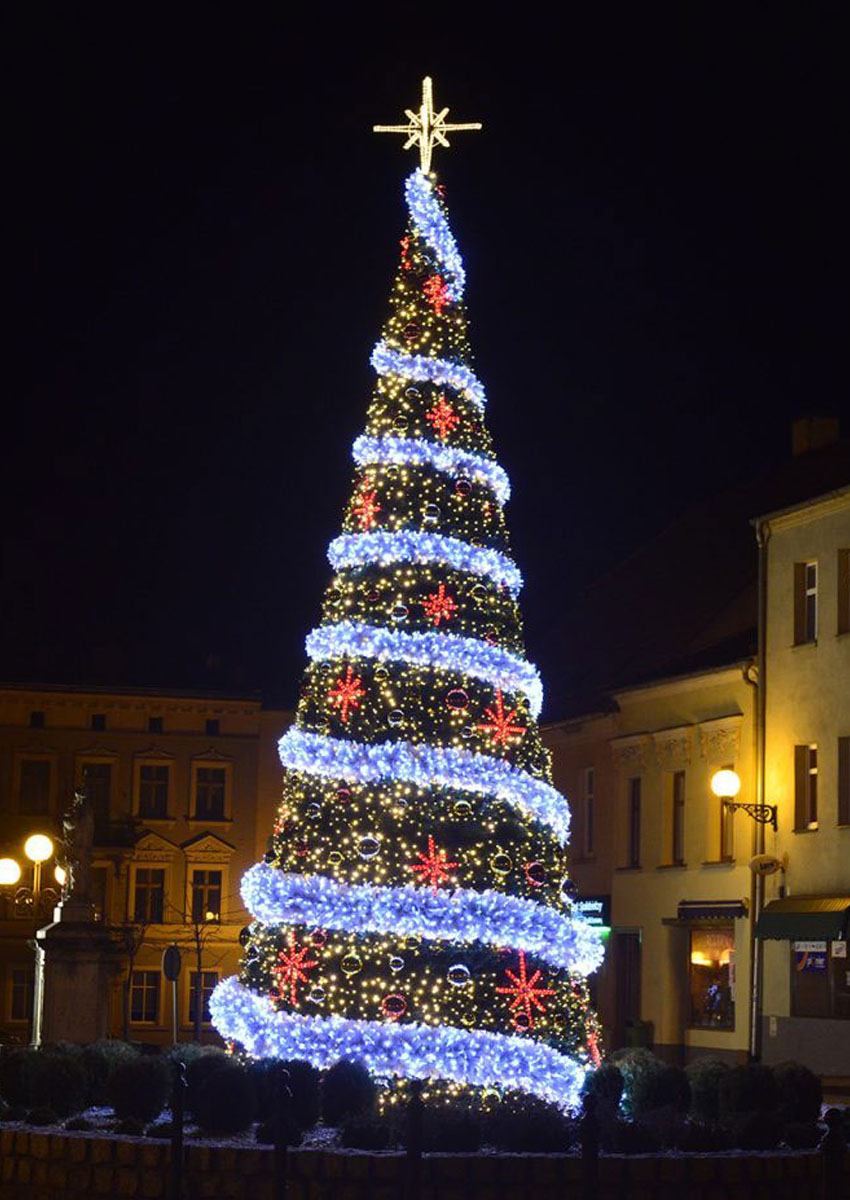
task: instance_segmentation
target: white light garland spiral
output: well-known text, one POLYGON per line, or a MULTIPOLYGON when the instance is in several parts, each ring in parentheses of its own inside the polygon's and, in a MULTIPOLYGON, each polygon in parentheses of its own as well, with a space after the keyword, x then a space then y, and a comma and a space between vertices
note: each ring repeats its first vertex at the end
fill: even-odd
POLYGON ((514 597, 522 586, 522 575, 510 558, 491 548, 477 547, 454 537, 433 533, 408 530, 341 534, 330 542, 328 549, 328 560, 335 569, 373 565, 386 566, 395 563, 434 563, 488 578, 499 586, 505 585, 514 597))
POLYGON ((412 354, 395 349, 384 341, 379 341, 372 352, 371 364, 378 374, 395 374, 402 378, 420 382, 432 382, 451 387, 483 410, 487 401, 483 385, 474 373, 462 364, 450 360, 412 354))
POLYGON ((352 452, 355 462, 361 466, 392 464, 401 466, 414 465, 426 465, 442 473, 457 477, 468 476, 473 482, 480 483, 490 488, 499 502, 505 504, 510 496, 510 484, 506 471, 493 460, 458 448, 421 439, 410 439, 391 436, 373 437, 361 434, 354 442, 352 452))

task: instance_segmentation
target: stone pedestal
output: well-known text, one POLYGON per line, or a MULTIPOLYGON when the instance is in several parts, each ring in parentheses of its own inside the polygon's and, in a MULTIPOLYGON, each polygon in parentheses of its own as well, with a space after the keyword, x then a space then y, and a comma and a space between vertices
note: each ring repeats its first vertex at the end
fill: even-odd
POLYGON ((54 910, 54 922, 38 930, 35 936, 36 964, 33 1027, 33 1043, 64 1041, 86 1043, 107 1037, 110 1003, 115 975, 120 969, 120 950, 106 932, 101 922, 95 921, 93 905, 70 898, 54 910))

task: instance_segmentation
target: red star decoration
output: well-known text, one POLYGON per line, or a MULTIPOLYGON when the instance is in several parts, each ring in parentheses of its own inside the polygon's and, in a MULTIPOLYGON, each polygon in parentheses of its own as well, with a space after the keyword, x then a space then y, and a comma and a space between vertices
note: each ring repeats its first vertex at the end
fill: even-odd
POLYGON ((412 263, 409 256, 411 240, 410 235, 406 235, 400 239, 400 244, 402 249, 401 260, 401 265, 404 270, 412 270, 412 263))
POLYGON ((358 519, 361 529, 365 530, 370 529, 375 522, 376 514, 382 510, 382 506, 376 502, 376 491, 364 491, 356 498, 352 505, 352 511, 358 519))
POLYGON ((340 706, 341 718, 344 723, 348 721, 349 709, 359 707, 360 698, 366 694, 361 685, 362 681, 360 677, 354 676, 352 666, 348 664, 346 676, 336 679, 334 688, 328 691, 327 695, 332 704, 340 706))
POLYGON ((428 843, 428 853, 418 852, 417 857, 421 860, 421 864, 411 865, 411 871, 422 873, 422 882, 428 881, 431 885, 433 894, 437 895, 439 883, 449 878, 449 869, 458 867, 459 863, 446 861, 446 850, 437 851, 433 836, 429 836, 428 843))
POLYGON ((516 709, 505 714, 502 690, 497 688, 495 705, 485 709, 485 715, 490 718, 490 722, 477 725, 478 729, 489 733, 497 743, 506 746, 515 740, 521 740, 526 730, 524 726, 512 723, 512 718, 516 717, 516 709))
POLYGON ((538 968, 529 979, 527 972, 524 950, 519 949, 519 975, 508 969, 504 972, 514 986, 497 987, 495 992, 514 996, 509 1005, 514 1015, 514 1022, 516 1026, 516 1018, 520 1011, 524 1012, 528 1020, 528 1029, 533 1028, 532 1005, 538 1012, 545 1012, 545 1006, 538 997, 555 995, 555 989, 538 987, 537 982, 541 977, 541 972, 538 968))
POLYGON ((427 412, 426 417, 433 427, 439 438, 444 440, 453 429, 459 423, 460 419, 451 406, 447 403, 444 395, 440 395, 437 399, 437 403, 427 412))
POLYGON ((449 289, 442 276, 438 274, 429 277, 423 285, 423 291, 428 301, 438 315, 442 315, 442 310, 450 304, 451 300, 449 289))
POLYGON ((433 621, 434 626, 439 626, 441 620, 449 620, 457 610, 458 606, 452 597, 446 594, 445 585, 440 583, 437 592, 429 594, 421 603, 428 618, 433 621))
POLYGON ((307 971, 319 965, 317 961, 305 959, 312 949, 308 946, 297 947, 294 931, 290 931, 288 939, 289 945, 289 951, 281 950, 278 955, 278 962, 273 969, 278 992, 280 995, 288 985, 290 993, 289 999, 292 1006, 297 1006, 297 982, 308 982, 307 971))

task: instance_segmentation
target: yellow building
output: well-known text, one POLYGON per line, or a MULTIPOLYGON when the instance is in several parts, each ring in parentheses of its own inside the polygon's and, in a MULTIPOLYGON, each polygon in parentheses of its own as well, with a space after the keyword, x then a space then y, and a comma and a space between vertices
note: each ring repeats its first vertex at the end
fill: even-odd
POLYGON ((850 960, 847 947, 850 930, 850 485, 763 517, 756 522, 766 588, 760 630, 764 684, 765 758, 762 802, 777 806, 778 832, 769 831, 765 848, 784 868, 766 878, 766 906, 758 928, 764 936, 764 985, 760 999, 762 1051, 767 1062, 796 1057, 826 1076, 850 1076, 850 960))
MULTIPOLYGON (((289 719, 284 712, 264 710, 258 698, 125 689, 114 690, 6 685, 0 689, 0 857, 19 864, 21 878, 0 884, 0 1036, 5 1042, 28 1041, 31 1030, 34 954, 28 945, 36 929, 48 923, 61 891, 53 873, 61 855, 61 816, 76 789, 85 783, 95 811, 94 881, 97 905, 103 924, 120 948, 110 1004, 109 1034, 163 1044, 172 1040, 171 986, 162 977, 162 951, 176 943, 184 958, 177 990, 178 1038, 188 1040, 194 1031, 200 945, 201 1023, 213 1038, 203 1007, 218 977, 235 971, 239 957, 239 933, 248 920, 237 889, 243 871, 263 855, 280 798, 280 770, 275 746, 289 719), (57 853, 38 866, 28 860, 23 846, 35 832, 51 837, 57 853)), ((5 863, 7 877, 16 871, 5 863)))
POLYGON ((582 900, 595 900, 611 916, 607 959, 594 990, 609 1048, 646 1038, 658 1053, 676 1062, 707 1052, 732 1061, 746 1057, 749 1032, 751 874, 747 866, 754 847, 754 828, 744 815, 728 811, 710 789, 714 772, 731 766, 752 786, 755 768, 755 681, 753 660, 747 659, 615 691, 613 711, 546 727, 556 784, 570 799, 572 811, 571 872, 582 900))

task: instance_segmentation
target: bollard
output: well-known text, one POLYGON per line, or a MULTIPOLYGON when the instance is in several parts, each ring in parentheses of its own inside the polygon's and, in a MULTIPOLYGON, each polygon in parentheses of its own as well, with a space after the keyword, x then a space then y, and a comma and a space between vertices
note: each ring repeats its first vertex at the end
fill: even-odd
POLYGON ((406 1200, 419 1200, 421 1191, 422 1130, 424 1109, 424 1102, 422 1097, 423 1087, 422 1080, 412 1080, 410 1086, 410 1096, 407 1113, 406 1162, 406 1187, 405 1192, 406 1200))
POLYGON ((583 1100, 583 1113, 580 1123, 580 1130, 582 1161, 582 1171, 584 1200, 596 1200, 599 1189, 599 1121, 596 1114, 596 1097, 591 1093, 585 1093, 583 1100))
POLYGON ((274 1192, 275 1200, 286 1200, 288 1193, 288 1146, 290 1133, 291 1103, 292 1094, 289 1085, 289 1071, 280 1064, 274 1071, 274 1108, 273 1123, 274 1145, 274 1192))
POLYGON ((171 1106, 172 1119, 170 1189, 170 1200, 182 1200, 183 1154, 183 1144, 186 1088, 187 1084, 185 1063, 179 1060, 175 1064, 171 1106))
POLYGON ((823 1119, 828 1129, 820 1144, 822 1160, 822 1200, 838 1200, 842 1195, 845 1155, 847 1147, 843 1127, 843 1121, 841 1111, 832 1107, 825 1114, 823 1119))

